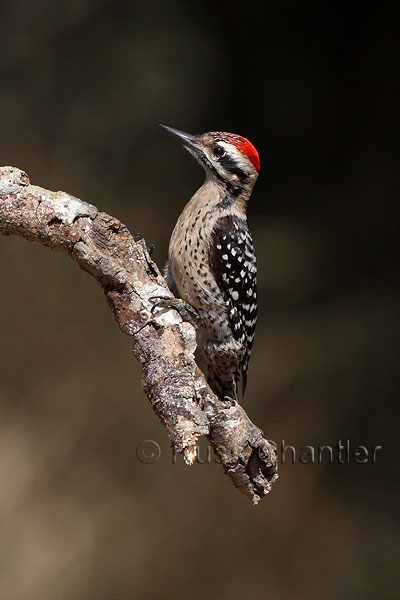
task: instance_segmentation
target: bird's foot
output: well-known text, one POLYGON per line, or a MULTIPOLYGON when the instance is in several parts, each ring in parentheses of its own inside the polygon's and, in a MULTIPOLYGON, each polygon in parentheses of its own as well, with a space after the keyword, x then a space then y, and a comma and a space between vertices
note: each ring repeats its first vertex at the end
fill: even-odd
POLYGON ((236 405, 237 403, 238 402, 234 399, 228 396, 224 396, 222 400, 223 403, 227 405, 227 408, 229 408, 236 405))
MULTIPOLYGON (((137 242, 143 240, 145 241, 143 236, 141 233, 137 232, 138 233, 133 234, 134 241, 137 242)), ((155 244, 146 245, 148 244, 145 242, 149 255, 151 256, 155 248, 155 244)))
POLYGON ((198 311, 185 301, 181 299, 168 296, 154 296, 149 299, 152 300, 158 300, 154 304, 151 310, 152 314, 157 308, 163 309, 157 314, 161 314, 169 310, 176 310, 184 321, 188 322, 197 328, 199 320, 199 315, 198 311))

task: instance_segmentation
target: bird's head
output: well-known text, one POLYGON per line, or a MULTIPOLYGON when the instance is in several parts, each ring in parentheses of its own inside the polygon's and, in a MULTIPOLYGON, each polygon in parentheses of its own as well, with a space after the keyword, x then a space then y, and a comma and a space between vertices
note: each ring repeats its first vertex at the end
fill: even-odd
POLYGON ((210 132, 195 136, 161 124, 162 128, 180 140, 183 145, 196 159, 206 171, 207 175, 212 176, 227 187, 228 191, 234 195, 238 196, 245 192, 250 193, 259 173, 260 163, 258 153, 252 143, 242 136, 224 132, 210 132))

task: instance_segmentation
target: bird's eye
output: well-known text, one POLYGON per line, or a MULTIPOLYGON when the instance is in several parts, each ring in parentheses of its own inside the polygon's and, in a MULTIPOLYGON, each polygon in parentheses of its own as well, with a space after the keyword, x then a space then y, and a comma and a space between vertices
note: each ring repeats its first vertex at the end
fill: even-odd
POLYGON ((217 145, 213 147, 212 152, 215 157, 219 159, 225 156, 226 152, 224 148, 221 146, 217 145))

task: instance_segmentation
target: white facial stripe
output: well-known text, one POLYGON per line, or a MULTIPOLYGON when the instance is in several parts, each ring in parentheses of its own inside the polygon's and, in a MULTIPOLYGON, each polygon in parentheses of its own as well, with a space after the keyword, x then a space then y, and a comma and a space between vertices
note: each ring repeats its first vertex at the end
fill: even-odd
POLYGON ((238 166, 242 168, 247 171, 249 167, 249 163, 251 164, 248 158, 239 151, 236 146, 230 143, 221 141, 222 142, 218 142, 218 145, 224 148, 229 156, 233 158, 238 164, 238 166))
MULTIPOLYGON (((245 156, 232 144, 228 142, 222 141, 218 141, 218 146, 224 148, 227 156, 234 160, 238 167, 246 173, 248 173, 254 170, 253 166, 246 156, 245 156)), ((224 179, 226 178, 235 184, 238 182, 238 176, 234 174, 228 174, 223 167, 215 157, 212 153, 211 148, 207 153, 210 161, 218 172, 224 179)))

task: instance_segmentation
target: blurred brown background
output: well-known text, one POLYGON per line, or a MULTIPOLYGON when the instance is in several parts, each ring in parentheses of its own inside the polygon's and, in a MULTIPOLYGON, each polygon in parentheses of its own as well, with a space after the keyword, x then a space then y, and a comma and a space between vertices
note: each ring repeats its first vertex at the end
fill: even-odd
POLYGON ((244 407, 270 439, 299 447, 350 441, 352 447, 382 445, 375 464, 327 464, 292 464, 288 452, 271 495, 255 508, 236 491, 216 464, 173 465, 167 437, 140 388, 140 371, 130 353, 131 341, 119 332, 97 283, 65 257, 18 238, 0 238, 1 295, 0 466, 0 600, 182 598, 373 599, 399 598, 396 570, 399 560, 396 510, 398 402, 395 254, 399 135, 398 122, 397 15, 384 2, 368 10, 360 3, 306 8, 296 3, 182 2, 138 2, 75 0, 67 2, 17 0, 0 6, 0 165, 14 165, 27 171, 33 183, 73 194, 109 212, 156 245, 154 257, 161 267, 166 257, 169 236, 182 207, 202 181, 202 171, 178 145, 157 127, 160 122, 194 133, 219 129, 249 136, 261 153, 262 169, 248 211, 258 255, 260 315, 244 407), (158 442, 162 456, 153 464, 144 464, 136 457, 136 447, 147 438, 158 442))

